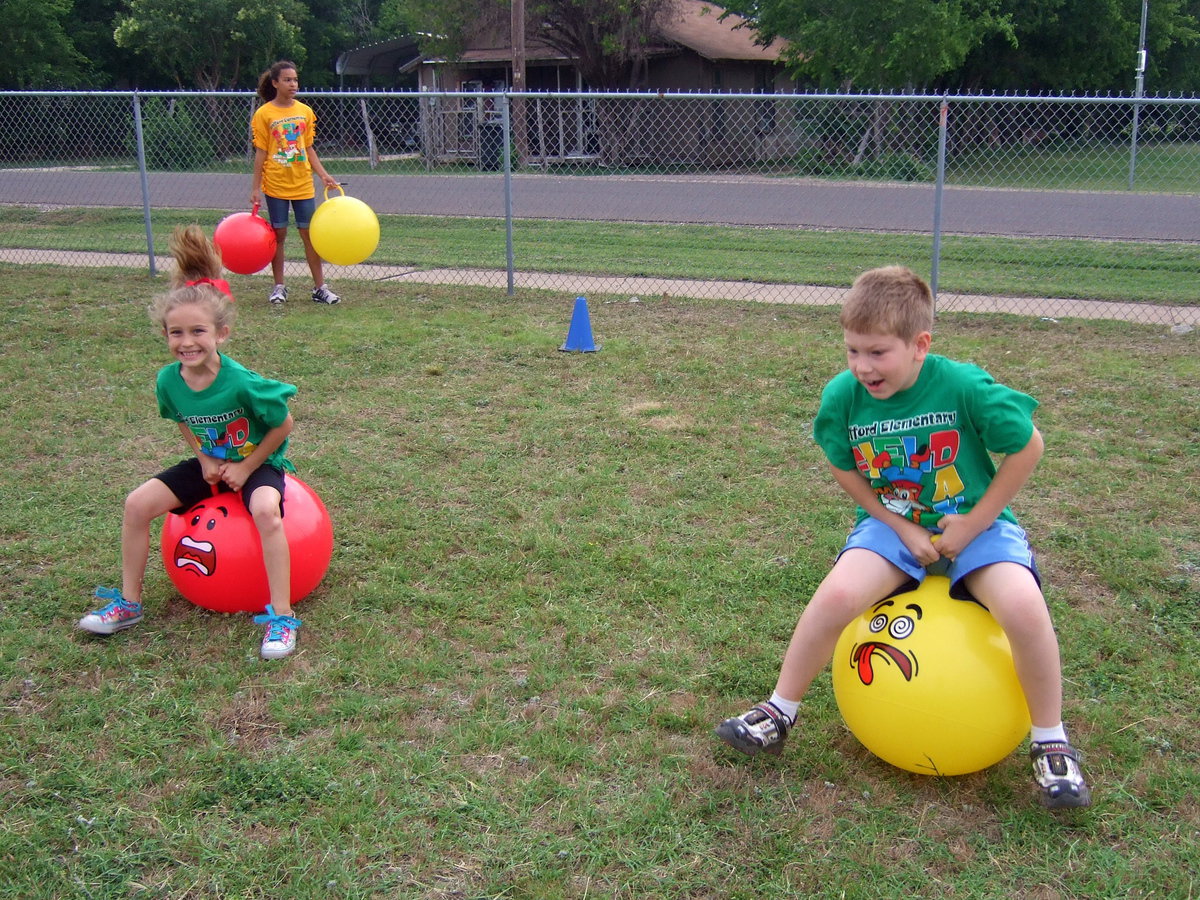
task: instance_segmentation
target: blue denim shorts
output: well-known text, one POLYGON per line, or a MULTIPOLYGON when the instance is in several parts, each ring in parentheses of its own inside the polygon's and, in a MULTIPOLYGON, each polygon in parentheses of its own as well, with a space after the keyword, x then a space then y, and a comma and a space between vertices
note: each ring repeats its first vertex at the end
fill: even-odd
POLYGON ((308 229, 316 206, 315 196, 307 199, 291 200, 276 198, 264 193, 271 225, 275 228, 286 228, 289 223, 289 209, 294 212, 296 227, 302 229, 308 229))
MULTIPOLYGON (((841 552, 854 548, 867 549, 883 557, 909 576, 916 583, 922 582, 926 574, 945 575, 951 580, 950 595, 956 599, 975 600, 966 587, 962 580, 973 571, 1000 562, 1014 562, 1027 568, 1040 586, 1041 582, 1031 546, 1023 529, 1015 523, 999 519, 977 537, 952 561, 943 557, 928 567, 922 566, 906 547, 892 528, 876 519, 868 517, 852 530, 841 552)), ((904 590, 912 589, 915 585, 906 586, 904 590)), ((930 529, 932 533, 938 533, 938 529, 930 529)))

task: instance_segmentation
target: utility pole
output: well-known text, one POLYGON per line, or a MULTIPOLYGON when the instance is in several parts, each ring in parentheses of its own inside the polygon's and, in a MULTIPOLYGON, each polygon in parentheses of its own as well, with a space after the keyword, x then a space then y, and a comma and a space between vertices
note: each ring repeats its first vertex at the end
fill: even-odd
MULTIPOLYGON (((511 19, 512 81, 511 91, 518 94, 526 92, 525 4, 525 0, 512 0, 511 19)), ((527 156, 527 129, 524 98, 515 97, 510 105, 510 120, 513 132, 512 136, 516 152, 516 158, 513 163, 519 164, 527 156)))
POLYGON ((1135 181, 1136 163, 1141 101, 1143 97, 1144 75, 1147 61, 1146 40, 1148 5, 1148 0, 1142 0, 1141 22, 1135 71, 1135 100, 1132 113, 1130 163, 1128 181, 1128 189, 1133 190, 1135 181))

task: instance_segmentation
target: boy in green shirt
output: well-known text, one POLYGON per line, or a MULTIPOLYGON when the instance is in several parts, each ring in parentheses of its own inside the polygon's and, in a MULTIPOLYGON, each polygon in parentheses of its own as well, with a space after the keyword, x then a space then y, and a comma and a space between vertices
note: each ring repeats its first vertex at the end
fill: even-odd
POLYGON ((1061 720, 1062 693, 1059 649, 1030 546, 1008 505, 1042 457, 1043 441, 1032 421, 1035 399, 997 383, 981 368, 930 354, 933 304, 930 288, 909 269, 897 266, 870 270, 855 280, 840 315, 849 367, 825 386, 813 433, 826 456, 835 480, 857 504, 857 522, 836 562, 801 615, 786 652, 773 696, 745 713, 722 722, 715 731, 722 740, 744 753, 779 752, 810 684, 829 659, 844 627, 878 601, 915 587, 931 569, 949 576, 952 597, 981 602, 1006 632, 1032 721, 1030 756, 1043 803, 1052 808, 1089 806, 1090 794, 1061 720), (993 465, 991 452, 1004 456, 998 468, 993 465))

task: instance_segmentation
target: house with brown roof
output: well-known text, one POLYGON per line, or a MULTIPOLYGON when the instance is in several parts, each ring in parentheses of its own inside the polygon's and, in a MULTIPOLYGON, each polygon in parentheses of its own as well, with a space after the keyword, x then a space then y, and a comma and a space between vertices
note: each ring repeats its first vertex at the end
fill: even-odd
MULTIPOLYGON (((705 0, 677 0, 658 22, 656 41, 647 50, 646 91, 772 93, 793 88, 778 60, 786 42, 778 41, 766 47, 757 44, 744 19, 731 14, 722 20, 723 8, 705 0)), ((408 69, 417 71, 420 89, 430 91, 509 90, 513 83, 513 51, 510 28, 504 25, 479 29, 468 41, 459 58, 451 60, 425 56, 410 63, 408 69)), ((581 91, 596 88, 584 82, 572 59, 545 43, 529 37, 525 50, 525 91, 581 91)))
MULTIPOLYGON (((784 41, 762 47, 742 19, 705 0, 679 0, 659 20, 655 42, 646 50, 645 79, 647 98, 560 97, 554 94, 589 92, 574 60, 544 42, 529 37, 523 52, 524 94, 542 94, 514 101, 516 143, 522 164, 547 165, 585 159, 614 165, 671 164, 724 165, 764 158, 779 153, 780 136, 776 133, 775 104, 766 98, 734 102, 700 97, 663 103, 655 95, 670 93, 768 95, 795 89, 779 60, 784 41)), ((427 95, 421 102, 425 153, 436 162, 488 160, 487 127, 497 121, 497 96, 513 89, 514 56, 510 28, 504 24, 478 28, 455 59, 412 53, 393 66, 400 76, 415 76, 419 89, 427 95), (480 97, 445 97, 446 93, 479 93, 480 97)), ((347 72, 373 71, 361 48, 355 69, 347 61, 347 72)), ((394 53, 396 42, 388 42, 379 49, 394 53)))

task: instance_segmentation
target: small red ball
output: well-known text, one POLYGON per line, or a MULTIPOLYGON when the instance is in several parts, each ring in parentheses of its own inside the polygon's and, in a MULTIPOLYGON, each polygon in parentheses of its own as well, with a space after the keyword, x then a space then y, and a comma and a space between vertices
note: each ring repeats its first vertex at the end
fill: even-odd
POLYGON ((255 213, 239 212, 227 216, 218 223, 214 233, 213 241, 221 255, 223 265, 232 272, 247 275, 260 271, 270 263, 275 255, 277 244, 274 230, 267 221, 255 213))

